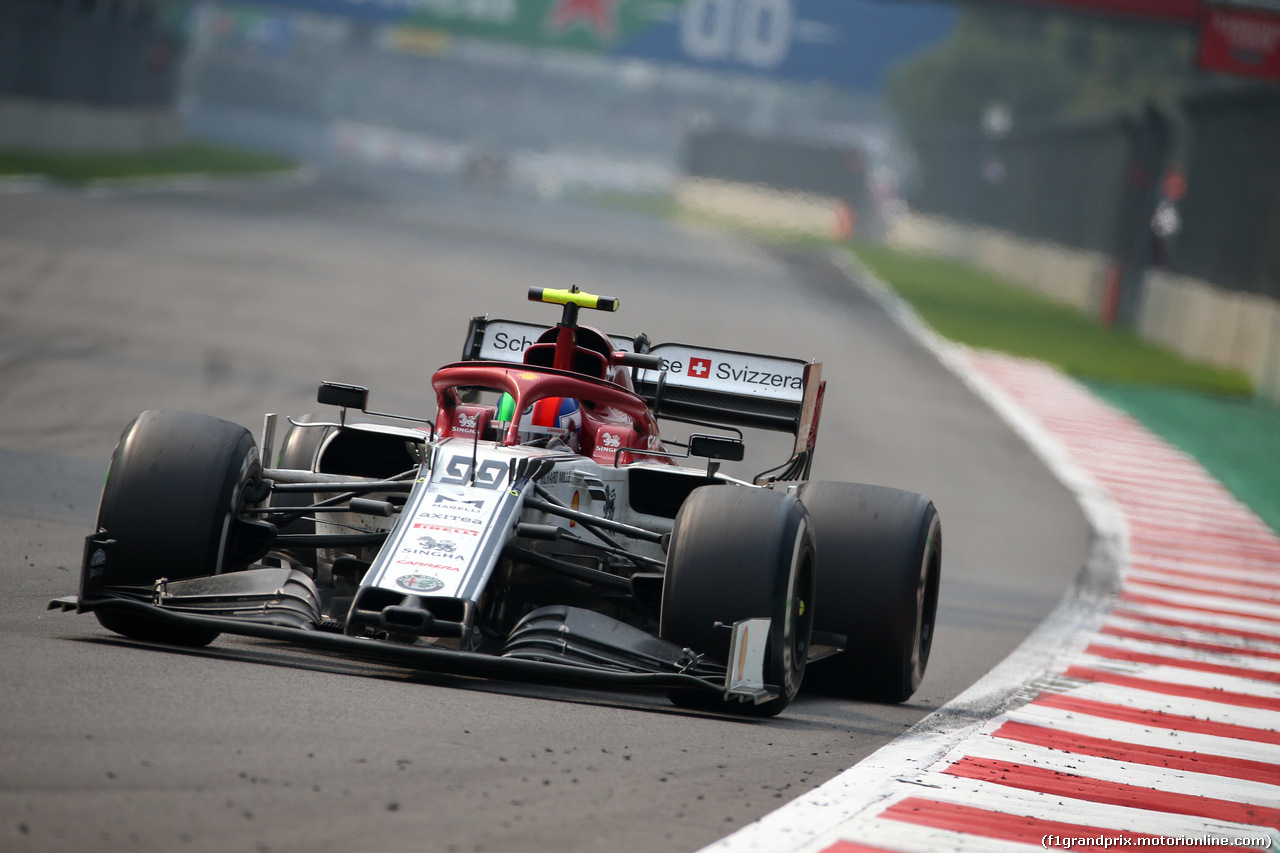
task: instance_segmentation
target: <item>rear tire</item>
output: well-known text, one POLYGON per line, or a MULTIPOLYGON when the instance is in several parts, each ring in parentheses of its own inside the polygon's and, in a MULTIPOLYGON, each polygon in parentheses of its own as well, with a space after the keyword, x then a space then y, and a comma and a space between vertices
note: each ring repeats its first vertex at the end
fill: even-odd
POLYGON ((764 671, 764 682, 782 688, 780 697, 758 705, 729 702, 706 691, 672 691, 672 702, 684 707, 757 716, 773 716, 785 709, 798 692, 805 670, 814 610, 815 576, 814 542, 805 508, 792 496, 766 489, 711 487, 694 489, 677 514, 669 548, 661 612, 660 636, 722 663, 727 663, 733 622, 769 616, 771 624, 764 671))
MULTIPOLYGON (((261 482, 262 472, 256 445, 247 429, 222 419, 186 412, 151 410, 141 413, 125 429, 112 458, 99 509, 97 528, 115 541, 108 566, 86 586, 88 592, 104 586, 150 586, 160 579, 176 580, 205 576, 245 568, 251 557, 236 547, 235 519, 246 502, 246 495, 261 482)), ((218 636, 218 631, 177 628, 133 614, 94 612, 103 627, 131 638, 193 646, 206 645, 218 636)))
POLYGON ((807 685, 832 695, 892 703, 907 701, 919 686, 926 669, 934 633, 941 568, 941 525, 933 504, 918 494, 885 487, 849 483, 815 482, 803 484, 797 493, 810 515, 818 545, 816 630, 848 636, 846 652, 813 663, 807 685))

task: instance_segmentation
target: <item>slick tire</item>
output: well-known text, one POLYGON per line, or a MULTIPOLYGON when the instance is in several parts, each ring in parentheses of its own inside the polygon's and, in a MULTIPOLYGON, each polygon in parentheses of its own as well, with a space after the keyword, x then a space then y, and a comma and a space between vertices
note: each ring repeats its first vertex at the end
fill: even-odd
POLYGON ((774 716, 786 708, 796 695, 804 676, 812 627, 815 586, 815 547, 806 510, 793 496, 763 489, 710 486, 694 490, 678 512, 670 541, 661 609, 660 636, 723 663, 728 661, 732 624, 743 619, 769 617, 771 622, 764 672, 764 682, 781 688, 778 698, 757 705, 729 702, 709 692, 681 690, 671 692, 672 702, 683 707, 755 716, 774 716))
MULTIPOLYGON (((250 432, 238 425, 205 415, 177 411, 149 410, 139 415, 125 429, 111 460, 96 525, 114 541, 109 562, 85 589, 113 586, 151 586, 160 578, 175 580, 212 575, 246 567, 250 556, 237 546, 235 518, 263 476, 258 451, 250 432)), ((136 639, 192 646, 206 645, 218 636, 218 631, 173 627, 132 614, 96 612, 99 622, 109 630, 136 639)))
POLYGON ((889 703, 905 702, 918 688, 927 666, 934 634, 941 567, 942 540, 940 520, 932 503, 918 494, 880 486, 827 482, 804 483, 796 492, 811 517, 817 542, 817 603, 814 630, 847 636, 845 652, 812 663, 805 686, 832 695, 889 703))

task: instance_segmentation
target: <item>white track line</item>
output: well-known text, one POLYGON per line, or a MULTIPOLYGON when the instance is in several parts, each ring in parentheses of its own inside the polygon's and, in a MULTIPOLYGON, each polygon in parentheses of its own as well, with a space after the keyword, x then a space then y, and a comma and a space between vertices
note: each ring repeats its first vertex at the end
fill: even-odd
POLYGON ((921 794, 913 792, 909 795, 941 803, 959 804, 1007 814, 1031 817, 1047 822, 1071 823, 1113 832, 1129 832, 1160 836, 1180 836, 1209 835, 1227 838, 1261 834, 1256 826, 1095 802, 1079 799, 1063 799, 1061 795, 1040 793, 965 779, 954 779, 947 788, 921 794))
POLYGON ((1279 731, 1280 722, 1274 712, 1248 708, 1196 698, 1180 697, 1140 690, 1099 682, 1089 682, 1071 689, 1070 694, 1074 698, 1127 708, 1195 718, 1209 722, 1255 729, 1279 731))
POLYGON ((1223 637, 1244 636, 1262 643, 1280 643, 1280 625, 1269 625, 1254 620, 1238 618, 1223 614, 1190 610, 1149 601, 1121 600, 1119 607, 1124 614, 1132 613, 1138 619, 1165 620, 1198 630, 1211 632, 1218 631, 1223 637))
MULTIPOLYGON (((1255 659, 1246 655, 1215 651, 1204 651, 1177 645, 1129 637, 1113 636, 1103 634, 1095 643, 1100 648, 1116 648, 1141 654, 1184 661, 1191 667, 1202 664, 1226 666, 1257 672, 1257 676, 1246 676, 1276 683, 1275 678, 1280 675, 1280 660, 1255 659)), ((1103 658, 1108 658, 1108 654, 1090 653, 1103 658)))
POLYGON ((966 741, 963 753, 948 757, 947 766, 964 757, 1043 768, 1084 778, 1136 786, 1196 797, 1208 797, 1239 802, 1254 802, 1272 807, 1280 807, 1280 787, 1259 782, 1231 779, 1188 771, 1148 767, 1096 756, 1074 755, 1045 747, 1029 745, 992 738, 975 738, 972 742, 966 741))
POLYGON ((1280 638, 1270 642, 1227 635, 1190 627, 1181 627, 1144 620, 1136 615, 1112 614, 1105 623, 1104 630, 1130 631, 1162 637, 1165 643, 1201 643, 1223 647, 1228 653, 1280 656, 1280 638))
POLYGON ((1219 611, 1224 615, 1253 620, 1261 620, 1262 624, 1280 627, 1280 605, 1240 600, 1226 600, 1218 598, 1208 598, 1193 591, 1185 592, 1169 589, 1152 587, 1140 580, 1129 581, 1126 577, 1126 588, 1139 595, 1160 599, 1168 606, 1179 608, 1187 608, 1199 612, 1207 608, 1214 611, 1219 611))
MULTIPOLYGON (((1280 744, 1267 744, 1203 734, 1159 728, 1039 705, 1033 702, 995 720, 1014 720, 1038 726, 1054 728, 1061 732, 1077 732, 1122 743, 1148 746, 1202 755, 1227 757, 1276 764, 1276 782, 1267 783, 1273 786, 1280 783, 1280 744)), ((1280 788, 1276 788, 1273 793, 1280 806, 1280 788)))

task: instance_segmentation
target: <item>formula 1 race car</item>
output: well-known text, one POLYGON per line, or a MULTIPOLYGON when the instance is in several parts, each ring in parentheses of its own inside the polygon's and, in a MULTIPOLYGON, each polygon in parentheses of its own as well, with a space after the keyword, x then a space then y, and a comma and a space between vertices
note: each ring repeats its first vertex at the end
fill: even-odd
MULTIPOLYGON (((578 323, 580 308, 616 311, 618 301, 577 291, 530 289, 530 300, 564 306, 554 327, 480 317, 471 321, 461 360, 434 372, 435 419, 370 412, 365 387, 324 382, 317 401, 340 409, 336 418, 291 418, 274 467, 263 468, 256 441, 244 427, 203 414, 147 410, 128 424, 112 457, 94 532, 86 541, 79 593, 49 607, 94 613, 103 627, 132 639, 188 646, 204 646, 223 633, 265 638, 420 670, 560 684, 664 691, 681 707, 765 716, 783 711, 805 679, 836 695, 899 703, 912 695, 924 674, 933 636, 941 563, 941 529, 933 504, 917 494, 879 486, 808 481, 825 387, 819 363, 606 334, 578 323), (720 473, 722 462, 744 460, 743 427, 789 432, 796 439, 789 460, 747 482, 720 473), (679 441, 659 438, 659 418, 704 430, 679 441)), ((266 415, 261 443, 263 458, 274 455, 277 416, 266 415)))

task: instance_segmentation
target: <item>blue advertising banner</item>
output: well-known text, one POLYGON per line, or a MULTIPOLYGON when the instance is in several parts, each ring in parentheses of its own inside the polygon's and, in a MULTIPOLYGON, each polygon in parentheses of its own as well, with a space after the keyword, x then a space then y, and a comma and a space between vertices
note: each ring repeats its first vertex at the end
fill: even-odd
POLYGON ((534 47, 549 47, 688 65, 709 70, 758 73, 798 81, 824 81, 859 89, 877 88, 891 63, 944 37, 952 26, 957 12, 942 2, 875 2, 871 0, 262 0, 271 4, 436 32, 443 37, 458 36, 497 40, 534 47))

